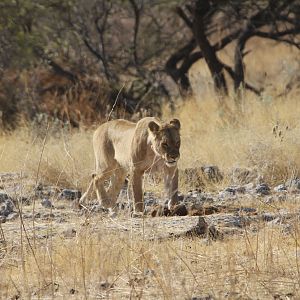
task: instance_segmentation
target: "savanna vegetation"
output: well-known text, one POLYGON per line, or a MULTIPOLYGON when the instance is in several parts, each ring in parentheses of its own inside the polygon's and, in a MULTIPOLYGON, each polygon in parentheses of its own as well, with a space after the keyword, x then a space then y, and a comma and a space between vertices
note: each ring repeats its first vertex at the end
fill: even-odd
MULTIPOLYGON (((182 138, 180 170, 205 165, 217 165, 225 176, 222 181, 205 186, 203 190, 217 192, 231 183, 231 171, 236 167, 256 170, 271 187, 300 176, 300 105, 300 4, 298 0, 191 1, 179 0, 60 0, 1 0, 0 8, 0 174, 15 173, 23 179, 8 183, 1 179, 0 188, 20 201, 39 185, 85 189, 94 165, 91 137, 96 126, 109 119, 120 118, 135 120, 148 115, 155 115, 166 121, 173 116, 179 118, 182 124, 182 138)), ((300 294, 298 217, 292 222, 288 234, 279 228, 258 223, 254 230, 245 229, 243 234, 215 241, 196 238, 152 239, 142 231, 135 232, 135 220, 131 219, 124 226, 123 219, 103 216, 77 215, 73 209, 67 223, 50 218, 42 220, 20 218, 13 222, 0 225, 0 299, 7 299, 150 299, 243 299, 298 299, 300 294), (66 238, 62 231, 70 223, 76 231, 72 238, 66 238), (112 223, 120 230, 108 231, 112 223)), ((279 212, 284 209, 298 216, 299 207, 297 201, 285 202, 276 199, 271 204, 252 197, 248 202, 260 212, 279 212)), ((33 215, 39 204, 33 200, 31 206, 22 208, 22 203, 17 209, 18 213, 30 211, 33 215)), ((143 221, 142 225, 158 235, 164 230, 143 221)), ((148 189, 158 194, 161 187, 146 183, 148 189)), ((180 190, 186 193, 192 184, 187 187, 181 181, 180 190)), ((53 203, 59 207, 59 199, 53 197, 53 203)))

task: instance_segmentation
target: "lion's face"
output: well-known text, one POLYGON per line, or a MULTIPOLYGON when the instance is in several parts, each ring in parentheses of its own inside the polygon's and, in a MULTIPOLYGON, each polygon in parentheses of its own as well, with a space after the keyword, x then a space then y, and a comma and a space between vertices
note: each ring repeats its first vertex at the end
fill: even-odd
POLYGON ((175 166, 180 156, 180 151, 179 153, 180 147, 180 123, 178 119, 173 119, 168 123, 161 126, 153 121, 149 123, 149 129, 153 135, 154 139, 152 143, 152 148, 155 153, 163 158, 167 166, 170 167, 175 166))

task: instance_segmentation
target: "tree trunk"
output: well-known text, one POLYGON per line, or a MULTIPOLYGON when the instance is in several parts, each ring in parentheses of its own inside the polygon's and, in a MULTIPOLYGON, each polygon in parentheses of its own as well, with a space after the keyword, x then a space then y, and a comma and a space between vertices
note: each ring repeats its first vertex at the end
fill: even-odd
POLYGON ((188 42, 185 46, 181 48, 173 54, 170 57, 167 61, 165 65, 165 69, 167 74, 172 78, 174 82, 178 85, 180 93, 184 96, 185 95, 190 91, 191 85, 190 87, 190 82, 188 76, 188 69, 190 68, 183 68, 182 64, 196 47, 196 42, 193 38, 192 40, 188 42), (178 64, 181 64, 179 67, 178 64))
POLYGON ((228 90, 223 70, 223 66, 218 59, 215 50, 210 44, 205 33, 205 28, 203 18, 205 14, 209 9, 208 4, 205 4, 201 1, 197 1, 194 10, 193 32, 197 42, 202 52, 204 58, 207 64, 211 74, 213 78, 215 90, 220 93, 220 92, 226 95, 228 94, 228 90))
POLYGON ((245 73, 243 59, 244 56, 243 53, 246 43, 248 40, 252 35, 252 31, 248 27, 245 31, 244 30, 238 38, 235 50, 234 59, 234 71, 235 75, 234 80, 234 88, 235 92, 238 92, 240 88, 244 88, 245 86, 245 73))

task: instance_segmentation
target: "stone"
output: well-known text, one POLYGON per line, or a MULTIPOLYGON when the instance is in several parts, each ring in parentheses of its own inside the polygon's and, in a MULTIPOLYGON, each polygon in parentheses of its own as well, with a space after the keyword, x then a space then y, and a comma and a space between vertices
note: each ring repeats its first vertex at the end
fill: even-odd
POLYGON ((55 207, 53 206, 52 202, 48 199, 46 198, 41 201, 41 205, 46 208, 50 208, 50 209, 55 207))
POLYGON ((59 192, 59 188, 55 186, 44 186, 40 183, 35 189, 35 195, 40 198, 45 197, 53 197, 57 196, 59 192))
POLYGON ((256 208, 246 207, 241 207, 239 210, 239 212, 248 214, 252 214, 257 213, 257 209, 256 208))
POLYGON ((264 195, 268 195, 270 194, 270 190, 269 186, 265 183, 261 183, 263 184, 258 184, 255 189, 255 191, 257 194, 264 195))
POLYGON ((61 199, 72 200, 80 199, 81 197, 81 192, 78 190, 67 189, 63 189, 59 196, 61 199))
POLYGON ((11 221, 17 219, 19 216, 19 214, 15 212, 11 213, 6 217, 7 222, 8 221, 11 221))
POLYGON ((144 192, 144 205, 147 206, 153 206, 158 204, 158 200, 155 198, 153 193, 149 192, 144 192))
POLYGON ((216 239, 222 237, 222 234, 218 232, 214 225, 208 225, 204 217, 200 216, 196 225, 187 231, 185 235, 187 236, 191 236, 208 237, 212 239, 216 239))
POLYGON ((205 166, 202 166, 201 169, 203 173, 206 180, 211 181, 216 183, 221 181, 222 179, 223 181, 223 176, 220 171, 218 167, 213 165, 209 165, 205 166))
POLYGON ((0 191, 0 203, 2 203, 11 198, 4 192, 0 191))
POLYGON ((220 192, 219 192, 218 196, 220 197, 218 198, 225 199, 236 200, 237 198, 236 191, 229 188, 228 188, 224 190, 220 192))
POLYGON ((270 222, 278 218, 278 216, 270 213, 263 213, 261 216, 262 220, 266 222, 270 222))
POLYGON ((14 209, 14 205, 12 201, 9 199, 8 199, 4 201, 5 202, 0 205, 0 215, 7 217, 10 213, 12 213, 14 209))
POLYGON ((175 207, 171 209, 170 214, 172 216, 184 216, 188 215, 188 211, 185 205, 184 204, 180 204, 175 206, 173 206, 175 207))
POLYGON ((285 184, 288 190, 290 191, 294 191, 296 192, 300 190, 300 179, 298 178, 295 178, 287 180, 285 184))
POLYGON ((96 205, 93 205, 90 211, 90 212, 97 213, 109 213, 109 209, 104 207, 103 206, 99 204, 94 204, 96 205))
POLYGON ((276 192, 286 192, 287 190, 287 186, 286 188, 285 184, 281 184, 277 186, 275 186, 273 190, 276 192))

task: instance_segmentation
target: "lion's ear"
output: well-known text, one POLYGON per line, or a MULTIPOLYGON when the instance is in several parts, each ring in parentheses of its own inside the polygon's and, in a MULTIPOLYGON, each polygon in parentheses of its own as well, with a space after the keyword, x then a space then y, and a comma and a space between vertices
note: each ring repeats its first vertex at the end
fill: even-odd
POLYGON ((160 127, 159 126, 156 122, 152 121, 148 124, 148 126, 151 132, 155 134, 156 133, 158 132, 160 127))
POLYGON ((180 121, 177 119, 172 119, 170 122, 170 124, 174 126, 175 128, 179 130, 181 127, 180 121))

